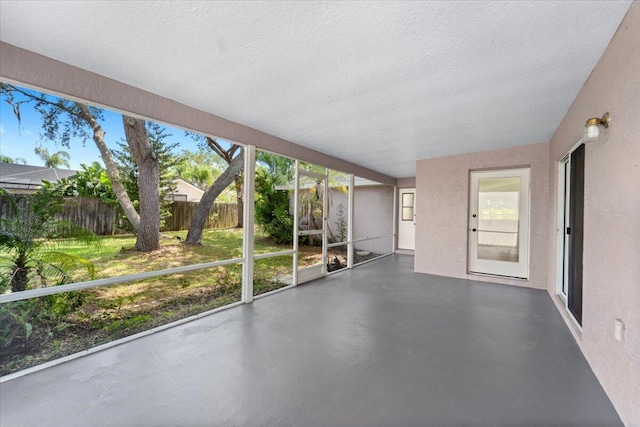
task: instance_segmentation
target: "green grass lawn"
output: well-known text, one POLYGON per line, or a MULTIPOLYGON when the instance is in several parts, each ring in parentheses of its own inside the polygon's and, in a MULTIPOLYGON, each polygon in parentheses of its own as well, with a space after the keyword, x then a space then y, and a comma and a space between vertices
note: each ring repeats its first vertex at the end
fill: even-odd
MULTIPOLYGON (((241 300, 242 265, 234 264, 224 266, 140 280, 2 305, 0 309, 11 313, 3 319, 21 316, 31 325, 30 333, 17 320, 15 326, 18 332, 9 345, 0 347, 0 376, 86 349, 186 317, 236 302, 241 300)), ((186 237, 186 231, 163 233, 160 250, 148 253, 136 252, 134 248, 135 236, 104 236, 99 238, 99 245, 89 246, 78 243, 68 243, 56 249, 91 261, 95 268, 95 278, 105 278, 242 257, 242 229, 214 229, 204 231, 201 246, 183 245, 176 237, 186 237)), ((254 295, 278 289, 291 283, 293 255, 257 260, 254 267, 254 295)), ((292 247, 275 244, 256 229, 255 254, 285 251, 292 247)), ((301 248, 301 266, 316 263, 321 249, 317 247, 301 248)), ((73 282, 89 280, 86 270, 78 269, 69 273, 73 282)))
MULTIPOLYGON (((187 231, 169 232, 164 232, 161 241, 161 250, 145 253, 134 251, 135 237, 131 235, 117 236, 100 236, 98 245, 88 246, 79 242, 66 244, 58 248, 63 252, 87 259, 92 262, 95 268, 95 278, 104 278, 138 273, 148 271, 162 270, 175 267, 197 264, 242 257, 242 229, 215 229, 203 231, 202 245, 186 245, 181 243, 177 237, 184 239, 187 231)), ((278 245, 272 242, 257 229, 255 240, 255 253, 259 254, 289 250, 291 246, 278 245)), ((86 270, 79 269, 73 272, 73 281, 88 280, 86 270)))

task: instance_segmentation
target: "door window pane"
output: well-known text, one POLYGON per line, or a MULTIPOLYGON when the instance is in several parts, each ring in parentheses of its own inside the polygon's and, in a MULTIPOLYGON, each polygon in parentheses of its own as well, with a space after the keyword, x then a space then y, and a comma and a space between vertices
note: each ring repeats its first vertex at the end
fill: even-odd
POLYGON ((413 219, 413 208, 403 207, 402 210, 402 220, 405 221, 412 221, 413 219))
POLYGON ((478 259, 490 260, 519 263, 519 211, 520 177, 507 177, 479 179, 478 195, 478 259))
POLYGON ((403 193, 402 196, 402 221, 412 221, 414 214, 414 194, 410 193, 403 193))

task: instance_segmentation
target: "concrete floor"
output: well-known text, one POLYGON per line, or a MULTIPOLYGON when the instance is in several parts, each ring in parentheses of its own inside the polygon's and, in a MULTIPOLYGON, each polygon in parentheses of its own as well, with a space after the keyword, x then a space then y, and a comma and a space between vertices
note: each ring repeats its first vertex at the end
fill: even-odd
POLYGON ((67 363, 0 384, 0 423, 1 427, 38 426, 400 426, 528 425, 533 426, 621 426, 618 416, 586 362, 547 293, 542 291, 412 273, 413 257, 396 255, 290 290, 67 363))

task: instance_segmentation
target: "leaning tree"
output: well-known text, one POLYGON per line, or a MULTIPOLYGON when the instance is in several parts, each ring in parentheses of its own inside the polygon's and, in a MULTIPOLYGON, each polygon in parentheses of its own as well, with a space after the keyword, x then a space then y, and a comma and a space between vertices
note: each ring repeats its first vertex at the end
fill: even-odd
POLYGON ((195 210, 185 242, 189 244, 201 244, 203 230, 210 211, 215 200, 222 191, 241 176, 244 169, 244 151, 240 148, 238 153, 231 161, 228 167, 204 193, 195 210))
MULTIPOLYGON (((229 143, 223 143, 209 136, 205 136, 198 134, 187 132, 187 133, 198 145, 201 150, 210 150, 216 154, 230 167, 235 158, 242 150, 241 146, 229 143), (226 148, 224 147, 228 144, 230 145, 226 148)), ((236 228, 242 228, 243 226, 244 205, 243 200, 243 180, 242 168, 239 174, 234 176, 232 182, 235 183, 236 199, 238 208, 237 213, 236 228)))

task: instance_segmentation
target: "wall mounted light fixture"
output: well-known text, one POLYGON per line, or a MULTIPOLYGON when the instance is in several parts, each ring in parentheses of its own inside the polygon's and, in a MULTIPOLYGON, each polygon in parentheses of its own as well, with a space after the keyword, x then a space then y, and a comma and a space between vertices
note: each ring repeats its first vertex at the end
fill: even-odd
POLYGON ((600 140, 605 129, 609 127, 610 121, 610 115, 607 111, 601 118, 591 118, 587 120, 584 130, 583 138, 583 142, 591 142, 600 140))

